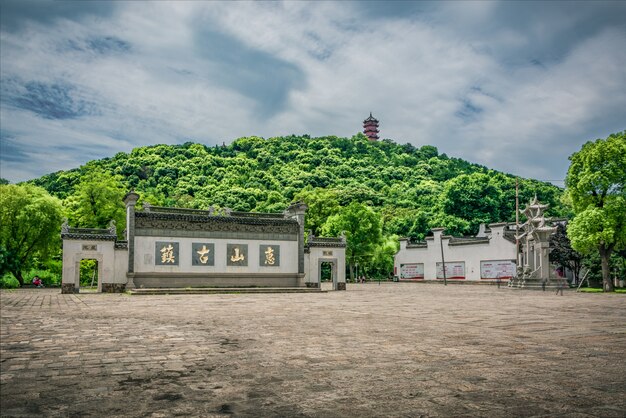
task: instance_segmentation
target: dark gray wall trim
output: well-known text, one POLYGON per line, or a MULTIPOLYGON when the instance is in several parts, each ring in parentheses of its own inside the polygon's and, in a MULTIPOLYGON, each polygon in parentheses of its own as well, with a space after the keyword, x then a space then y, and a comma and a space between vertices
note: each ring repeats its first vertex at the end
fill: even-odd
POLYGON ((291 233, 280 233, 264 232, 260 233, 252 232, 238 232, 216 231, 196 231, 169 229, 143 228, 136 228, 134 232, 136 236, 165 237, 215 239, 257 240, 284 241, 298 241, 298 236, 297 232, 291 233))
POLYGON ((298 233, 298 223, 290 219, 264 219, 212 216, 203 216, 163 214, 140 212, 135 212, 136 229, 164 229, 188 231, 212 231, 235 232, 274 233, 280 233, 284 234, 293 233, 298 233))
POLYGON ((301 278, 305 275, 297 273, 225 273, 221 272, 201 273, 191 273, 187 272, 181 273, 159 272, 137 272, 133 274, 135 279, 150 278, 161 278, 165 279, 170 278, 188 278, 192 279, 215 278, 239 278, 243 279, 252 278, 256 279, 287 278, 301 278))
POLYGON ((295 273, 272 274, 206 273, 202 274, 194 273, 183 273, 179 274, 169 273, 140 273, 135 275, 134 280, 135 287, 152 288, 170 288, 193 287, 301 287, 303 275, 295 273))

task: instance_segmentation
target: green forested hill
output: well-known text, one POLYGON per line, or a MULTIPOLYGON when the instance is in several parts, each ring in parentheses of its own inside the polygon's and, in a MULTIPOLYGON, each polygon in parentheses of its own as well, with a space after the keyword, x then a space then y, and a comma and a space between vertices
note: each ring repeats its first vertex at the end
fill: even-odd
MULTIPOLYGON (((371 143, 362 133, 351 138, 294 136, 270 138, 248 137, 235 140, 231 145, 211 147, 191 142, 180 145, 160 145, 136 148, 130 153, 119 153, 113 157, 92 161, 79 168, 47 175, 33 181, 64 201, 69 209, 83 183, 92 182, 121 191, 133 189, 153 205, 206 208, 211 205, 245 211, 281 211, 293 200, 303 200, 310 205, 308 227, 319 235, 328 217, 355 202, 368 206, 380 217, 383 235, 392 235, 423 237, 432 227, 444 226, 453 234, 473 233, 481 222, 511 221, 515 220, 515 178, 463 160, 442 155, 432 145, 416 148, 409 144, 400 145, 388 140, 371 143)), ((520 203, 525 203, 536 194, 539 199, 551 205, 550 214, 560 216, 565 213, 559 199, 563 191, 551 184, 520 178, 520 203)), ((70 221, 76 223, 104 223, 106 219, 93 216, 76 217, 69 213, 70 221)))

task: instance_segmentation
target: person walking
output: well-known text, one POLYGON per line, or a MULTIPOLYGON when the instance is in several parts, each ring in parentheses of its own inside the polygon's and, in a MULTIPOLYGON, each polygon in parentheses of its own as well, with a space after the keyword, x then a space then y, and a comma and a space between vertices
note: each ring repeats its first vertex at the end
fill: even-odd
POLYGON ((558 296, 560 291, 560 295, 563 296, 563 289, 565 285, 565 279, 562 277, 557 277, 557 285, 556 296, 557 294, 558 296))

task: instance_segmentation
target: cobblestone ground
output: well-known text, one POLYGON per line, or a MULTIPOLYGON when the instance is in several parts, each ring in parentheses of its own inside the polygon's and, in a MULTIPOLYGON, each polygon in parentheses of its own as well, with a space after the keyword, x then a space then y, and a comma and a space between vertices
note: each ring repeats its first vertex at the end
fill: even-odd
POLYGON ((37 289, 0 292, 1 324, 1 416, 107 416, 152 417, 189 416, 424 416, 511 416, 626 417, 626 298, 622 295, 538 292, 481 286, 388 283, 348 285, 348 291, 313 294, 245 294, 166 296, 132 296, 116 294, 61 295, 59 290, 37 289))

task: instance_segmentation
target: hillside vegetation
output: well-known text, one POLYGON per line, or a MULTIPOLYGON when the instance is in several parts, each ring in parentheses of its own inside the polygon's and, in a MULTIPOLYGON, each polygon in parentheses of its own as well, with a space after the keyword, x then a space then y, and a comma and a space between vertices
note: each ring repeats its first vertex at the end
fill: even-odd
MULTIPOLYGON (((229 207, 235 210, 270 212, 282 211, 293 200, 303 200, 311 205, 308 228, 319 234, 327 217, 356 201, 370 207, 381 216, 384 235, 423 237, 432 227, 444 226, 453 234, 474 233, 481 222, 513 221, 515 217, 515 177, 439 153, 436 148, 428 145, 416 148, 409 144, 399 145, 389 140, 370 142, 360 134, 351 138, 294 136, 265 139, 257 137, 240 138, 229 145, 212 147, 190 142, 180 145, 160 145, 136 148, 130 153, 118 153, 114 157, 92 161, 77 169, 46 175, 33 181, 61 199, 69 199, 82 184, 107 173, 116 176, 116 187, 126 190, 133 189, 153 205, 204 208, 211 206, 229 207)), ((564 215, 560 200, 562 190, 550 184, 521 178, 519 189, 522 205, 536 194, 540 200, 550 204, 552 215, 564 215)))
MULTIPOLYGON (((390 140, 370 143, 362 133, 351 138, 295 136, 270 138, 248 137, 235 140, 232 144, 212 147, 190 142, 180 145, 160 145, 136 148, 129 153, 118 153, 114 157, 91 161, 79 168, 50 174, 21 185, 0 184, 3 198, 2 220, 25 228, 11 228, 12 232, 23 231, 21 238, 12 237, 5 228, 0 245, 0 274, 10 272, 21 285, 43 269, 50 271, 50 282, 57 282, 60 275, 59 221, 52 222, 57 228, 43 227, 44 223, 27 221, 31 216, 52 220, 67 217, 71 226, 105 228, 114 219, 120 239, 125 226, 124 195, 132 188, 140 194, 140 207, 145 201, 155 205, 206 209, 211 206, 242 211, 281 212, 293 201, 304 201, 309 207, 306 219, 306 231, 317 236, 336 236, 344 232, 347 240, 346 257, 350 276, 365 274, 369 277, 388 278, 393 268, 393 256, 398 247, 398 235, 422 239, 434 227, 445 227, 450 234, 474 234, 481 223, 515 220, 515 178, 463 160, 442 155, 432 146, 399 145, 390 140), (46 243, 42 248, 17 246, 12 245, 25 239, 46 243), (47 201, 46 210, 30 210, 47 201)), ((561 203, 562 190, 550 184, 528 179, 519 179, 520 202, 524 204, 534 196, 551 205, 549 215, 558 216, 567 215, 561 203)), ((2 275, 0 286, 8 283, 2 275)))

